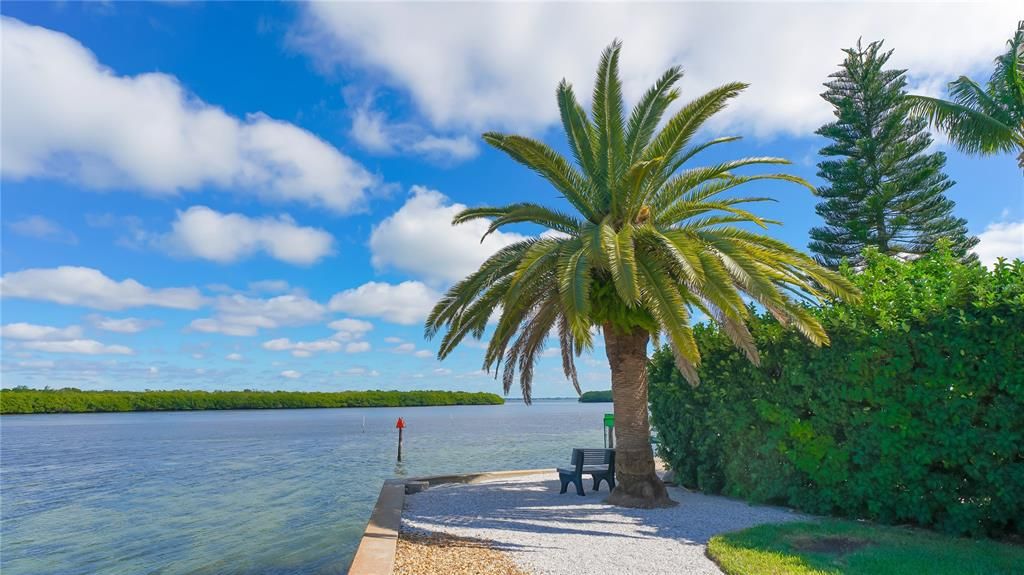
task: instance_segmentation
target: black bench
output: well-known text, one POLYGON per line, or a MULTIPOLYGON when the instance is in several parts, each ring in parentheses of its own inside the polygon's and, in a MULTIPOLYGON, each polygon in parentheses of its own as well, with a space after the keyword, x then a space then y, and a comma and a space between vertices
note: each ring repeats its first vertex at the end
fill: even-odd
POLYGON ((561 484, 561 494, 566 493, 569 483, 575 484, 578 496, 585 495, 582 483, 584 474, 590 474, 594 481, 594 491, 598 491, 602 480, 607 482, 611 491, 615 488, 615 451, 611 449, 592 449, 574 448, 572 452, 571 468, 557 468, 561 484))

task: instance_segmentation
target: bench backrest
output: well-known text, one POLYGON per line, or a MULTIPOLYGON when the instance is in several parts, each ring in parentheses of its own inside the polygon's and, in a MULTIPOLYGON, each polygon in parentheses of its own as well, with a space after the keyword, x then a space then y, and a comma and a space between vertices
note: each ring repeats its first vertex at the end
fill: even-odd
POLYGON ((592 449, 574 448, 572 454, 572 459, 571 464, 577 467, 597 465, 611 465, 614 461, 614 450, 610 449, 592 449))

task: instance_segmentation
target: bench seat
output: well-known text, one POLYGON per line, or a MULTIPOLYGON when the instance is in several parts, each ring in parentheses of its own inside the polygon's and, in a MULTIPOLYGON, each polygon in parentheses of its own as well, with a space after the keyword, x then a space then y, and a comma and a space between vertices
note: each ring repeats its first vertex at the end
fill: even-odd
POLYGON ((561 493, 566 493, 569 483, 574 484, 578 495, 586 495, 583 489, 582 480, 584 475, 591 475, 594 482, 594 492, 598 491, 601 481, 607 481, 610 490, 615 489, 615 453, 613 449, 594 449, 574 448, 572 454, 571 467, 557 469, 561 485, 561 493))

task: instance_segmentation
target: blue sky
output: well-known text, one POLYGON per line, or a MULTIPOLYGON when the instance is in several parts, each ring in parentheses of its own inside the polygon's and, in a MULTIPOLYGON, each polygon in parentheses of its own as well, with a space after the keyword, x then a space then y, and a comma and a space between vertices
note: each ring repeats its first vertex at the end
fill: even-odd
MULTIPOLYGON (((422 339, 422 318, 438 293, 500 246, 540 230, 523 227, 478 243, 479 228, 448 225, 458 206, 519 201, 560 202, 541 180, 478 141, 483 130, 532 134, 563 150, 553 94, 563 75, 587 95, 600 49, 615 37, 625 40, 623 71, 627 99, 634 99, 666 66, 684 66, 683 100, 725 81, 748 80, 752 87, 701 136, 742 135, 745 140, 700 159, 705 162, 748 155, 784 156, 794 161, 789 171, 814 181, 820 140, 812 133, 831 113, 819 96, 822 83, 857 37, 886 39, 895 65, 908 67, 914 91, 940 95, 944 83, 965 72, 981 80, 1020 16, 1009 3, 978 3, 970 6, 854 4, 509 5, 180 3, 3 3, 2 264, 3 384, 101 389, 454 389, 498 391, 500 385, 480 371, 481 348, 467 345, 441 364, 433 358, 437 343, 422 339)), ((935 148, 948 153, 947 172, 958 183, 949 193, 972 233, 982 236, 979 252, 984 260, 1024 255, 1024 181, 1012 157, 967 158, 938 141, 935 148)), ((819 224, 813 195, 799 187, 766 182, 745 191, 778 199, 758 212, 786 223, 771 234, 804 249, 809 228, 819 224)), ((535 396, 570 395, 554 356, 539 367, 535 396)), ((580 365, 585 389, 609 388, 602 348, 580 365)))

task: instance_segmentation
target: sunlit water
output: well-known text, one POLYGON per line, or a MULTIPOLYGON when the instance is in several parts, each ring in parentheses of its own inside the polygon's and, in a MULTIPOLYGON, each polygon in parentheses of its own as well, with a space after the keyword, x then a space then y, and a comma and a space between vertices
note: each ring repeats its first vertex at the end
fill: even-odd
POLYGON ((392 477, 554 466, 566 462, 571 447, 602 445, 601 416, 611 405, 554 401, 486 406, 362 409, 335 409, 0 416, 0 570, 5 575, 68 574, 238 574, 345 573, 384 478, 392 477), (404 462, 396 465, 396 417, 406 418, 404 462))

